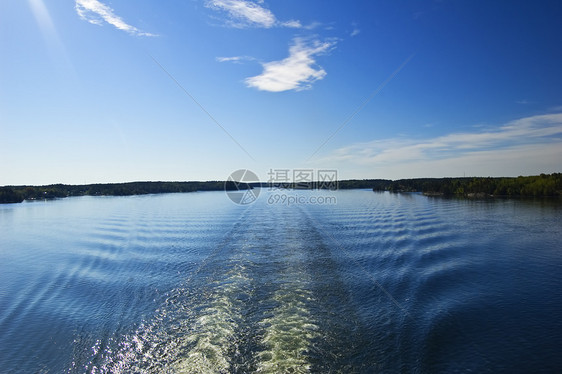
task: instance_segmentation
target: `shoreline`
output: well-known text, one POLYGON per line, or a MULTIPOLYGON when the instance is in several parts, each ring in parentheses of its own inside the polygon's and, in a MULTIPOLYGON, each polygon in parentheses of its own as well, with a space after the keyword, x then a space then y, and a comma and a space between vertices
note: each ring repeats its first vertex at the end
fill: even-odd
MULTIPOLYGON (((346 190, 351 189, 371 189, 378 192, 386 191, 391 192, 418 192, 430 197, 450 197, 483 198, 506 197, 562 197, 562 173, 553 173, 534 176, 504 177, 423 178, 405 179, 396 180, 378 179, 354 179, 337 181, 334 189, 346 190)), ((231 181, 146 182, 138 182, 74 185, 58 184, 38 186, 0 186, 0 204, 20 203, 26 200, 45 200, 75 196, 127 196, 151 194, 234 190, 273 186, 275 184, 262 182, 236 184, 231 181)), ((282 187, 297 190, 302 189, 307 190, 318 189, 320 182, 309 182, 305 183, 289 183, 282 187)))

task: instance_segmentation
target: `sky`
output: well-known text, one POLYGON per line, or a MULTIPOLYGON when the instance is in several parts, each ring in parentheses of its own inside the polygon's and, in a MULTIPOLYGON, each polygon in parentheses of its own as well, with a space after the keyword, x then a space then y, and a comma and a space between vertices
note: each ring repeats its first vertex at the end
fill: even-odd
POLYGON ((562 170, 562 1, 507 1, 415 0, 409 1, 261 0, 1 0, 0 11, 0 185, 83 184, 140 181, 226 180, 235 169, 251 169, 263 182, 271 179, 272 172, 283 170, 336 170, 339 179, 538 175, 562 170))

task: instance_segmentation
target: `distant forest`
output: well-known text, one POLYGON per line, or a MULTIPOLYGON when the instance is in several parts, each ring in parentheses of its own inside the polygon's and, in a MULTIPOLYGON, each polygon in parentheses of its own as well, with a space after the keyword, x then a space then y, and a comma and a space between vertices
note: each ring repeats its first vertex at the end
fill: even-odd
MULTIPOLYGON (((59 198, 74 196, 125 196, 164 193, 171 193, 203 191, 236 190, 236 186, 231 182, 217 181, 209 181, 205 182, 137 182, 105 184, 75 185, 58 184, 42 186, 10 186, 0 187, 0 203, 17 203, 26 200, 39 200, 59 198)), ((243 184, 240 188, 251 188, 247 185, 243 184)))
MULTIPOLYGON (((513 197, 517 196, 522 197, 545 197, 562 196, 562 173, 555 173, 550 175, 544 174, 536 176, 521 176, 512 178, 502 177, 487 177, 451 178, 436 178, 404 179, 392 181, 382 181, 384 180, 373 181, 372 190, 377 191, 406 192, 421 192, 427 195, 446 196, 480 197, 503 196, 513 197)), ((349 186, 347 181, 342 183, 342 188, 354 188, 352 182, 349 186)))
POLYGON ((536 176, 502 177, 476 177, 454 178, 426 178, 391 180, 381 179, 349 180, 338 181, 337 189, 371 189, 375 191, 404 192, 421 192, 427 195, 442 196, 487 197, 494 196, 547 197, 562 196, 562 173, 544 174, 536 176))
MULTIPOLYGON (((395 180, 376 179, 354 180, 345 180, 337 182, 337 189, 371 189, 375 191, 406 192, 421 192, 427 195, 442 196, 462 196, 467 197, 514 196, 543 197, 562 196, 562 173, 544 174, 536 176, 523 176, 511 178, 504 177, 432 178, 407 179, 395 180)), ((231 182, 216 181, 206 182, 139 182, 104 184, 76 185, 57 184, 44 186, 8 186, 0 187, 0 203, 17 203, 27 200, 39 200, 77 196, 117 196, 204 191, 235 190, 237 186, 231 182)), ((240 184, 237 188, 267 187, 267 183, 240 184)), ((307 185, 300 184, 284 186, 289 188, 306 189, 313 189, 315 184, 307 185)))

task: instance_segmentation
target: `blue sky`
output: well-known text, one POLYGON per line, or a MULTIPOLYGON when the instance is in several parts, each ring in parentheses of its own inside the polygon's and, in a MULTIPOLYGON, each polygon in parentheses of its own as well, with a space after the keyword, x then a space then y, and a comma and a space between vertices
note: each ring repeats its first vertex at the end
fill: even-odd
POLYGON ((338 169, 338 179, 530 175, 562 171, 562 4, 558 1, 483 1, 181 0, 158 1, 148 0, 9 0, 0 2, 0 185, 66 183, 75 184, 154 180, 225 180, 232 171, 246 167, 266 181, 269 169, 338 169))

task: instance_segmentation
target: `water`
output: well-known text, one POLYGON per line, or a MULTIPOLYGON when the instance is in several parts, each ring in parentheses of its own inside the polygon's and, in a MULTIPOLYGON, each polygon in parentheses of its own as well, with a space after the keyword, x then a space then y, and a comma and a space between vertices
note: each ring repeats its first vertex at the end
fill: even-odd
POLYGON ((425 197, 418 194, 393 194, 359 190, 324 193, 337 198, 337 205, 269 204, 265 190, 254 205, 235 206, 220 192, 121 197, 86 197, 0 206, 0 373, 392 373, 471 373, 560 372, 562 368, 562 204, 553 201, 497 200, 453 200, 425 197))

